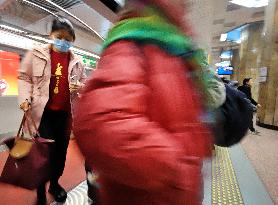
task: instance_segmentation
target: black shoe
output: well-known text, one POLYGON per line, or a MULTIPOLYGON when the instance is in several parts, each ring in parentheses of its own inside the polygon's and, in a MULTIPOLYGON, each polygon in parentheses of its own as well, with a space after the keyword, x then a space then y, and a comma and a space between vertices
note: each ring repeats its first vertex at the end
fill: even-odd
POLYGON ((56 202, 63 203, 66 201, 67 197, 67 193, 63 187, 61 187, 58 183, 54 185, 52 184, 51 183, 48 191, 54 198, 56 202))
POLYGON ((250 132, 254 135, 260 135, 260 132, 256 130, 250 132))

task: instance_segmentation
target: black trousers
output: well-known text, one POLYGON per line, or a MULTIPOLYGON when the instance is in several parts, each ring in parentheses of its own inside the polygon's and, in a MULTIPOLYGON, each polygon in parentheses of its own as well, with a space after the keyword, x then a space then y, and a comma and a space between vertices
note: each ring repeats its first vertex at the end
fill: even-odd
POLYGON ((252 132, 255 132, 254 123, 253 125, 253 120, 252 120, 249 126, 249 130, 252 132))
POLYGON ((39 130, 41 137, 55 140, 54 144, 51 147, 50 155, 51 167, 51 176, 50 180, 57 183, 59 179, 62 175, 64 170, 66 158, 67 150, 70 138, 71 128, 71 114, 64 111, 60 111, 44 110, 40 125, 39 130))

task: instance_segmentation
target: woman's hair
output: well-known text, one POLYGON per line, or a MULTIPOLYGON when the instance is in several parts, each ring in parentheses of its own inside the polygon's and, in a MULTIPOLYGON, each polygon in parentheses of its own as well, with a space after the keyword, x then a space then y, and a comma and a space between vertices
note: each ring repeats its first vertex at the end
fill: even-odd
POLYGON ((64 30, 68 31, 68 32, 73 38, 74 41, 76 37, 75 34, 75 32, 72 24, 69 20, 65 18, 59 17, 60 18, 55 18, 52 23, 52 27, 51 32, 53 32, 64 29, 64 30))
POLYGON ((243 85, 245 85, 253 78, 245 78, 243 81, 243 85))

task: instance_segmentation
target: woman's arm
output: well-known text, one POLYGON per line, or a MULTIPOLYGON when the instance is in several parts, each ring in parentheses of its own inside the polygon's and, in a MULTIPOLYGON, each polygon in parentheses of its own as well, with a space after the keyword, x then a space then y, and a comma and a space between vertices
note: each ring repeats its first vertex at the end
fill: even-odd
POLYGON ((19 105, 23 105, 21 104, 26 103, 26 101, 31 102, 31 98, 33 93, 32 71, 32 64, 33 58, 33 54, 31 51, 27 53, 21 64, 18 74, 18 93, 19 91, 18 99, 19 105))

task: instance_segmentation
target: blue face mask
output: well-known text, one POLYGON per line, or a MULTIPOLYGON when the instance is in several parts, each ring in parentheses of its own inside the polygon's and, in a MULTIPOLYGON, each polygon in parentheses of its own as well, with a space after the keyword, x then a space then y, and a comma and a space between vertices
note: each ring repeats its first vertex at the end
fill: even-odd
POLYGON ((61 52, 68 52, 71 47, 72 47, 72 43, 68 41, 64 40, 56 39, 54 39, 54 43, 53 44, 55 48, 61 52))

